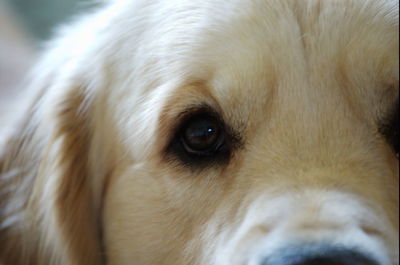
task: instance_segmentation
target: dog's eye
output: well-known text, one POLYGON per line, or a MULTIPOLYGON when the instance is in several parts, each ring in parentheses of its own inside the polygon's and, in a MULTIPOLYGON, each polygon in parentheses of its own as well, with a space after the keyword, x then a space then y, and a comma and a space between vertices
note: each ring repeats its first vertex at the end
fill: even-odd
POLYGON ((399 112, 399 102, 395 103, 395 107, 388 116, 383 122, 380 127, 380 131, 384 136, 389 144, 390 144, 397 156, 399 156, 400 152, 400 133, 399 112))
POLYGON ((183 146, 188 153, 193 153, 199 155, 210 155, 217 150, 223 142, 220 125, 218 121, 212 117, 202 115, 193 118, 189 120, 183 128, 181 137, 181 141, 183 146))
POLYGON ((216 165, 226 164, 230 159, 233 149, 239 147, 240 138, 237 134, 233 133, 233 130, 229 128, 216 112, 207 107, 196 111, 192 115, 186 116, 177 128, 171 142, 168 146, 166 151, 169 158, 176 160, 193 169, 201 169, 216 165))

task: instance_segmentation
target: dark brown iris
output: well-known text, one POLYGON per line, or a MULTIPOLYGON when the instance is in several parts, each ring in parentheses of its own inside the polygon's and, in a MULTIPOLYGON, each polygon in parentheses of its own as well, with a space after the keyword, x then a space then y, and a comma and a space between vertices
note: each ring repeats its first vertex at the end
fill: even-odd
POLYGON ((175 128, 173 136, 166 150, 166 158, 171 161, 178 161, 180 164, 193 170, 200 170, 215 166, 225 165, 229 163, 233 149, 239 146, 239 141, 238 134, 234 134, 232 129, 225 123, 220 114, 207 105, 201 105, 201 108, 193 108, 181 113, 179 122, 175 128))
POLYGON ((220 130, 219 125, 217 121, 211 117, 201 117, 201 116, 193 119, 188 122, 183 132, 183 142, 186 149, 191 152, 205 152, 212 151, 217 147, 219 136, 220 130))

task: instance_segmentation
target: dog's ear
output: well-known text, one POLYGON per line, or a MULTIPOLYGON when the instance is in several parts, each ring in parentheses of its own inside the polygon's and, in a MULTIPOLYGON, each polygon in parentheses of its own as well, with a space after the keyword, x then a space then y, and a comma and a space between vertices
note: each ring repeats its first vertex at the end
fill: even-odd
POLYGON ((0 162, 0 193, 2 193, 0 205, 0 238, 1 242, 0 261, 6 264, 102 264, 101 245, 101 215, 93 198, 97 198, 93 193, 89 156, 93 129, 91 118, 91 104, 82 85, 75 85, 64 88, 54 93, 49 91, 35 101, 36 106, 32 108, 32 113, 27 113, 29 117, 21 128, 19 135, 10 140, 8 148, 0 162))
MULTIPOLYGON (((54 190, 54 210, 58 224, 55 228, 60 230, 62 234, 64 247, 68 250, 66 258, 69 259, 69 264, 101 264, 100 249, 100 222, 101 218, 100 213, 96 211, 93 190, 91 186, 92 181, 89 157, 92 136, 93 132, 91 116, 91 103, 86 97, 84 88, 80 86, 76 86, 67 92, 58 106, 55 117, 56 121, 54 133, 50 142, 56 145, 56 149, 48 152, 46 160, 51 163, 53 159, 56 166, 54 170, 59 173, 59 178, 54 190)), ((53 174, 50 171, 48 175, 53 174)))

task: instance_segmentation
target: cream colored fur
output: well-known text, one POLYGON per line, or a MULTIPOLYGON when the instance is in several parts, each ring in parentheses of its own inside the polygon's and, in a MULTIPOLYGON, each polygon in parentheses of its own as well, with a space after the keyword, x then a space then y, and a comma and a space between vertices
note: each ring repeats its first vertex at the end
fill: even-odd
POLYGON ((59 36, 51 42, 33 74, 31 105, 23 114, 20 129, 8 140, 0 161, 0 261, 5 265, 35 264, 186 265, 259 265, 262 257, 290 243, 326 241, 365 250, 383 265, 398 265, 398 160, 378 130, 379 123, 393 106, 398 95, 398 1, 361 0, 251 0, 213 1, 167 0, 114 0, 59 31, 59 36), (208 104, 221 113, 225 121, 241 135, 243 142, 227 165, 210 167, 199 171, 191 170, 174 160, 167 159, 165 153, 179 113, 199 103, 208 104))

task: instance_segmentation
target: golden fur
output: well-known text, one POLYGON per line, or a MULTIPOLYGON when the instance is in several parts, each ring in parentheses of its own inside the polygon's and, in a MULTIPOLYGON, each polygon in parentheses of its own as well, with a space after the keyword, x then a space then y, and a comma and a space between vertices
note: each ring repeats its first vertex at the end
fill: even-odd
POLYGON ((398 265, 398 158, 379 131, 379 124, 389 113, 398 99, 398 1, 349 0, 219 1, 122 0, 109 2, 63 29, 47 50, 33 75, 31 107, 25 111, 18 131, 8 139, 0 158, 0 263, 7 265, 43 264, 227 265, 248 264, 281 246, 284 240, 326 240, 367 250, 382 265, 398 265), (214 108, 242 140, 227 164, 193 171, 167 151, 181 113, 187 112, 200 104, 214 108))

